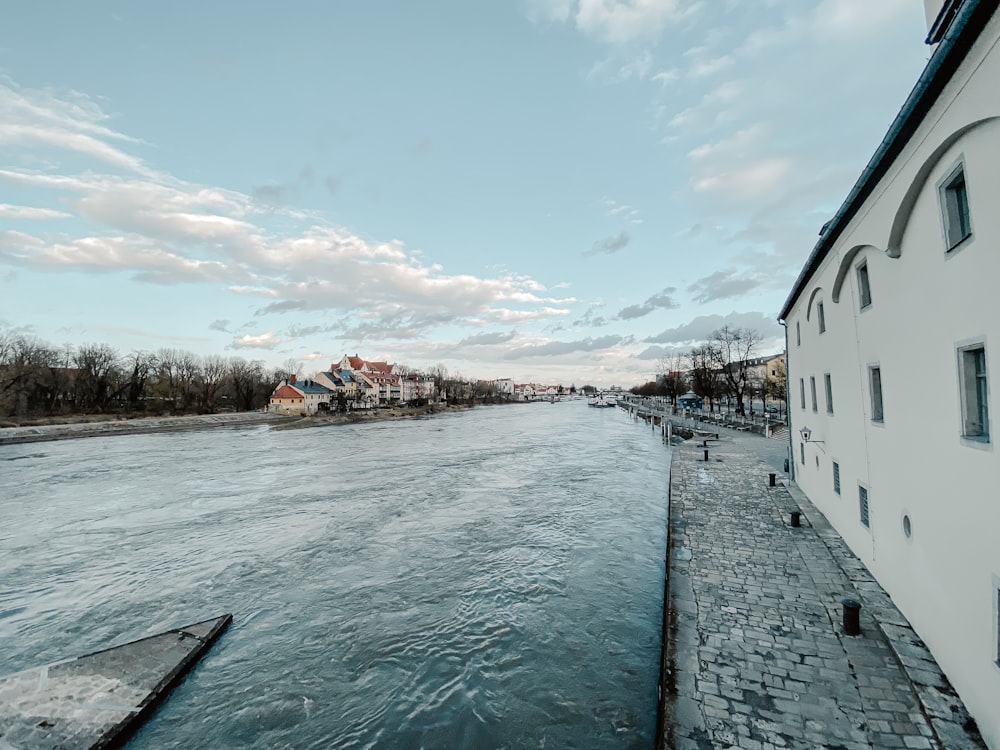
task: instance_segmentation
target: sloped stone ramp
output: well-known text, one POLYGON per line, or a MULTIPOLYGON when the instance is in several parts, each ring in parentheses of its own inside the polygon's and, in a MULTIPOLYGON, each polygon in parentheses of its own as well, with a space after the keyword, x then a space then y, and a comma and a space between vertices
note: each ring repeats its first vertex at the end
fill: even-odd
POLYGON ((39 750, 43 748, 94 750, 121 747, 148 717, 155 707, 206 652, 232 621, 232 614, 221 616, 94 653, 17 673, 0 679, 0 749, 39 750))

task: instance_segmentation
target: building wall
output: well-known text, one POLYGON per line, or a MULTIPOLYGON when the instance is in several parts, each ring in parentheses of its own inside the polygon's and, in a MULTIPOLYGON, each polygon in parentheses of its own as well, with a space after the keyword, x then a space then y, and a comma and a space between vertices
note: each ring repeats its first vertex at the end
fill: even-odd
POLYGON ((996 539, 1000 526, 1000 456, 995 443, 1000 439, 1000 301, 1000 96, 1000 56, 989 51, 1000 37, 996 15, 886 177, 848 227, 786 316, 792 448, 797 482, 879 580, 930 648, 975 718, 991 748, 1000 748, 1000 653, 1000 546, 996 539), (973 341, 985 343, 991 418, 989 443, 964 439, 958 348, 973 341), (947 253, 938 185, 960 159, 964 159, 973 238, 947 253), (881 369, 884 421, 873 422, 868 368, 876 363, 881 369), (872 295, 871 306, 861 310, 856 266, 867 261, 872 295), (859 486, 868 490, 870 529, 860 523, 859 486), (826 412, 824 378, 829 372, 833 387, 833 415, 826 412), (827 331, 818 333, 818 302, 823 302, 827 331), (832 462, 840 466, 840 495, 834 492, 832 462), (816 380, 817 412, 811 410, 810 377, 816 380), (806 407, 801 409, 799 379, 805 381, 806 407), (800 428, 810 428, 813 442, 802 442, 800 428))

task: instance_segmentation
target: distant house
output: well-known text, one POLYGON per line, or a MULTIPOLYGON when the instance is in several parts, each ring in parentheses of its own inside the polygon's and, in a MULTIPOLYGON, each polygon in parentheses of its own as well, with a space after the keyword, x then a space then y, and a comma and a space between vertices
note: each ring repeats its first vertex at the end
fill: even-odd
POLYGON ((330 388, 313 380, 298 381, 296 375, 292 376, 278 385, 272 393, 267 410, 279 413, 312 415, 330 408, 331 401, 335 401, 335 392, 330 388))
POLYGON ((794 481, 824 515, 887 592, 928 647, 970 711, 990 748, 1000 748, 1000 503, 996 498, 1000 471, 995 402, 1000 364, 1000 210, 1000 16, 997 0, 926 0, 933 51, 924 71, 881 143, 832 219, 825 224, 780 313, 787 337, 790 430, 794 481))

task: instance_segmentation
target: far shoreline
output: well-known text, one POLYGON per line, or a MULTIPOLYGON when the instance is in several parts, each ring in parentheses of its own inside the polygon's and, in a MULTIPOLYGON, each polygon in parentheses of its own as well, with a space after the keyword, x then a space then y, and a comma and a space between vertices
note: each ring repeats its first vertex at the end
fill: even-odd
POLYGON ((227 427, 264 425, 276 430, 286 430, 420 417, 473 408, 467 405, 434 404, 422 407, 394 407, 351 412, 346 414, 312 415, 308 416, 279 414, 265 411, 241 412, 163 417, 132 417, 101 415, 78 415, 57 420, 33 420, 33 423, 0 428, 0 446, 101 436, 181 431, 227 427))

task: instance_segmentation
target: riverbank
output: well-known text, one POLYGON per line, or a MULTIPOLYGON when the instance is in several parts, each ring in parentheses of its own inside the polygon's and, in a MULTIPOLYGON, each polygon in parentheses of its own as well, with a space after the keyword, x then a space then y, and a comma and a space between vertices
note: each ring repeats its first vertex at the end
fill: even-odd
POLYGON ((46 421, 0 428, 0 445, 5 445, 124 434, 141 434, 222 427, 266 425, 274 429, 296 429, 380 420, 423 417, 442 412, 470 408, 464 405, 435 404, 423 407, 399 407, 341 414, 307 417, 284 415, 261 411, 167 417, 146 417, 124 418, 95 415, 83 415, 67 418, 73 421, 46 421))

